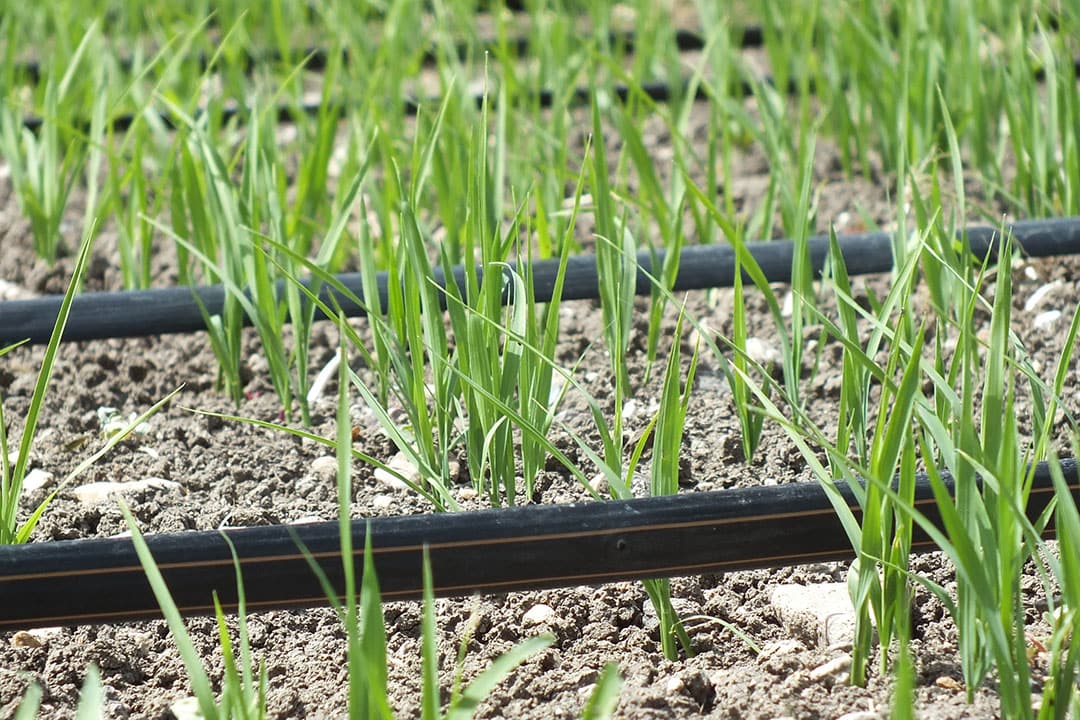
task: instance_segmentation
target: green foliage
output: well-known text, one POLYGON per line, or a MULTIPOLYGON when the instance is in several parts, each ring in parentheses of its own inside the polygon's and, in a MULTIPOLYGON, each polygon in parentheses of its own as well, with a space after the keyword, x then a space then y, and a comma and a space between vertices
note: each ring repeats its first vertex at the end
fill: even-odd
MULTIPOLYGON (((46 395, 73 300, 79 287, 88 262, 95 235, 95 228, 92 224, 83 238, 68 287, 63 299, 51 337, 45 349, 18 446, 13 449, 8 436, 8 425, 4 415, 2 394, 0 397, 0 544, 26 543, 37 524, 57 493, 123 440, 137 427, 169 402, 176 392, 172 393, 108 439, 101 449, 82 462, 32 511, 27 519, 20 523, 17 518, 24 481, 29 470, 30 457, 46 395)), ((0 349, 1 357, 23 343, 0 349)))
POLYGON ((208 720, 228 719, 245 720, 260 720, 266 717, 266 698, 267 678, 265 669, 260 663, 257 680, 247 635, 245 598, 239 561, 234 548, 226 535, 221 533, 232 553, 237 582, 240 661, 238 665, 223 610, 215 592, 213 598, 224 664, 224 674, 221 684, 220 700, 215 698, 210 679, 185 627, 183 619, 129 508, 121 501, 120 508, 130 532, 141 564, 164 616, 188 674, 188 678, 202 717, 208 720))

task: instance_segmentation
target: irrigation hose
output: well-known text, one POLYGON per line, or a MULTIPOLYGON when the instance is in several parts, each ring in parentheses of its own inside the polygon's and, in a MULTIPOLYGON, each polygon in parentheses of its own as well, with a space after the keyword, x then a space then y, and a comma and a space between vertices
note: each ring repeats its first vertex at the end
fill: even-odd
MULTIPOLYGON (((648 81, 632 85, 614 84, 609 90, 619 102, 624 103, 631 97, 644 96, 656 103, 669 103, 676 99, 684 99, 692 88, 694 102, 706 101, 715 91, 688 78, 684 78, 676 82, 648 81)), ((321 100, 279 105, 273 110, 279 124, 294 123, 299 116, 316 117, 323 114, 334 115, 342 112, 347 108, 343 102, 332 102, 325 104, 321 100)), ((544 88, 531 93, 522 100, 525 105, 543 109, 553 108, 557 100, 565 96, 565 91, 544 88)), ((220 124, 224 125, 236 119, 244 120, 250 113, 250 107, 235 101, 228 101, 221 107, 213 110, 220 124)), ((400 99, 403 113, 408 116, 416 116, 422 107, 440 106, 442 98, 434 97, 424 100, 407 96, 400 99)), ((124 113, 111 117, 105 125, 114 132, 126 132, 144 113, 124 113)), ((578 86, 569 91, 569 104, 574 106, 589 105, 596 92, 590 87, 578 86)), ((155 114, 162 128, 179 131, 185 124, 169 113, 160 111, 155 114)), ((25 129, 33 133, 39 132, 45 122, 41 116, 32 115, 24 118, 22 122, 25 129)), ((732 87, 740 96, 752 96, 755 91, 754 83, 736 79, 732 87)), ((803 91, 797 79, 792 78, 782 90, 788 95, 796 95, 803 91)), ((487 91, 472 93, 471 99, 478 108, 492 99, 487 91)), ((76 120, 69 125, 84 133, 90 132, 90 122, 76 120)), ((1044 82, 1046 70, 1040 67, 1032 74, 1036 82, 1044 82)), ((192 113, 197 123, 209 112, 204 106, 192 113)), ((759 78, 758 83, 775 86, 774 78, 768 75, 759 78)), ((1080 57, 1075 57, 1072 63, 1074 75, 1080 76, 1080 57)), ((811 95, 818 94, 812 79, 807 89, 811 95)))
MULTIPOLYGON (((246 74, 250 75, 259 67, 269 65, 274 66, 286 62, 291 66, 296 64, 296 59, 302 59, 303 71, 320 72, 328 67, 333 52, 323 47, 293 47, 286 56, 280 49, 244 50, 239 59, 246 74)), ((454 54, 461 61, 468 60, 470 51, 481 57, 486 53, 492 53, 503 59, 508 55, 512 57, 525 57, 533 47, 533 41, 527 34, 517 34, 503 39, 494 36, 480 38, 474 51, 466 42, 457 42, 454 47, 454 54)), ((674 33, 674 45, 679 52, 703 51, 707 45, 706 39, 698 32, 688 28, 675 28, 674 33)), ((39 84, 47 78, 48 72, 37 59, 15 63, 12 74, 28 84, 39 84)), ((761 26, 749 25, 733 33, 735 44, 742 49, 759 48, 764 42, 764 30, 761 26)), ((635 51, 637 36, 631 31, 613 31, 607 33, 606 45, 622 48, 627 54, 635 51)), ((213 55, 199 53, 192 61, 201 74, 213 69, 213 55)), ((432 44, 421 56, 422 65, 434 65, 438 58, 438 47, 432 44)), ((121 57, 117 69, 130 73, 134 67, 132 56, 121 57)), ((341 63, 347 67, 357 61, 347 47, 341 50, 341 63)), ((25 119, 24 125, 33 130, 39 127, 42 121, 39 116, 25 119)), ((590 38, 583 34, 575 39, 582 44, 590 38)))
MULTIPOLYGON (((619 102, 624 103, 632 96, 643 96, 656 103, 669 103, 676 99, 683 99, 693 89, 693 100, 698 103, 707 100, 715 91, 684 77, 679 82, 648 81, 632 85, 618 84, 611 86, 609 91, 619 102)), ((298 116, 315 117, 325 113, 332 115, 343 112, 346 108, 345 103, 333 102, 325 105, 321 100, 279 105, 274 110, 278 124, 295 123, 298 116)), ((544 88, 527 95, 521 102, 526 105, 544 109, 555 107, 556 101, 565 96, 563 91, 544 88)), ((223 125, 237 119, 242 120, 250 114, 250 108, 232 100, 214 111, 223 125)), ((423 107, 438 107, 443 98, 432 97, 425 100, 414 97, 404 97, 400 100, 405 116, 416 116, 423 107)), ((108 128, 115 132, 124 132, 130 129, 142 114, 122 113, 107 121, 108 128)), ((579 86, 570 90, 568 103, 573 106, 588 105, 596 93, 592 88, 579 86)), ((184 124, 171 114, 163 111, 155 113, 162 127, 171 130, 180 130, 184 124)), ((754 84, 747 80, 735 79, 732 88, 738 96, 752 96, 755 92, 754 84)), ((45 122, 41 116, 28 116, 23 119, 23 126, 31 132, 38 133, 45 122)), ((479 109, 486 101, 491 103, 491 95, 483 90, 472 94, 472 101, 479 109)), ((802 91, 799 82, 794 78, 789 80, 783 92, 788 95, 797 95, 802 91)), ((90 131, 90 123, 77 121, 71 124, 84 133, 90 131)), ((1033 74, 1034 81, 1041 82, 1045 80, 1045 69, 1040 67, 1033 74)), ((775 79, 768 75, 758 79, 761 84, 775 86, 775 79)), ((1080 76, 1080 56, 1072 62, 1074 75, 1080 76)), ((208 112, 206 108, 199 108, 193 116, 197 122, 208 112)), ((811 94, 817 94, 816 87, 812 81, 807 89, 811 94)), ((312 61, 318 70, 317 56, 312 61)))
MULTIPOLYGON (((212 315, 222 312, 227 291, 220 285, 81 294, 74 299, 63 340, 74 341, 193 332, 206 329, 199 303, 212 315)), ((25 339, 34 344, 48 343, 62 302, 62 296, 44 297, 0 303, 0 347, 25 339)), ((1007 227, 1015 247, 1030 258, 1080 254, 1080 217, 1021 221, 1007 227)), ((734 279, 734 251, 726 244, 690 246, 682 249, 673 292, 731 286, 734 279)), ((850 276, 890 271, 893 262, 891 233, 877 232, 839 236, 838 241, 850 276)), ((748 244, 751 253, 769 282, 789 282, 794 245, 789 239, 748 244)), ((562 296, 564 300, 596 299, 600 294, 595 255, 582 255, 569 258, 562 296)), ((533 287, 537 303, 551 300, 560 264, 555 259, 532 262, 533 287)), ((995 252, 1002 242, 999 228, 969 227, 965 232, 973 255, 980 260, 995 252)), ((358 303, 324 286, 319 293, 329 308, 336 302, 347 316, 362 316, 365 311, 358 303)), ((637 295, 648 295, 652 289, 648 274, 654 266, 650 252, 638 253, 637 295)), ((812 267, 820 274, 829 251, 828 236, 817 236, 808 241, 812 267)), ((349 273, 336 276, 355 298, 364 297, 360 273, 349 273)), ((387 273, 376 276, 382 307, 387 307, 387 273)), ((458 266, 452 270, 459 287, 464 287, 464 267, 458 266)), ((441 286, 446 282, 441 269, 435 269, 435 279, 441 286)), ((656 253, 659 268, 666 252, 656 253)))
MULTIPOLYGON (((634 86, 619 84, 612 86, 611 91, 620 102, 624 102, 633 94, 641 94, 658 103, 666 103, 685 96, 690 87, 690 80, 684 79, 676 86, 660 81, 645 82, 634 86)), ((344 105, 335 102, 326 107, 320 100, 278 105, 276 109, 276 120, 282 124, 295 122, 297 115, 313 117, 325 112, 333 114, 344 110, 344 105)), ((700 51, 706 47, 706 41, 700 34, 688 29, 678 29, 674 35, 678 52, 700 51)), ((304 53, 295 55, 304 58, 304 70, 311 72, 326 70, 330 59, 330 52, 321 48, 310 48, 304 53)), ((520 57, 525 57, 530 48, 530 41, 525 35, 509 39, 506 44, 496 40, 490 41, 492 51, 513 48, 512 53, 520 57)), ((541 108, 551 108, 564 93, 549 89, 538 89, 526 102, 541 108)), ((122 113, 107 120, 107 127, 115 132, 124 132, 131 128, 143 113, 122 113)), ((216 111, 222 124, 247 115, 249 109, 238 102, 229 102, 216 111)), ((442 99, 435 97, 423 101, 413 97, 403 97, 402 102, 403 113, 414 117, 423 105, 438 106, 442 99)), ((248 54, 245 58, 245 72, 251 74, 259 63, 280 62, 282 57, 279 51, 271 51, 262 56, 248 54)), ((744 29, 740 42, 742 48, 759 47, 763 41, 763 30, 755 25, 744 29)), ((612 33, 608 37, 609 44, 622 46, 628 53, 633 52, 637 37, 631 32, 612 33)), ((594 92, 588 87, 576 87, 570 92, 571 103, 575 105, 588 104, 594 92)), ((42 70, 38 63, 30 62, 15 69, 27 74, 32 83, 39 83, 42 70)), ((40 115, 30 115, 22 119, 23 127, 33 133, 39 132, 46 120, 40 115)), ((174 116, 165 112, 157 112, 157 119, 166 129, 177 130, 181 127, 174 116)), ((472 93, 472 99, 478 108, 490 97, 486 92, 472 93)), ((738 85, 741 95, 749 95, 754 91, 750 82, 740 81, 738 85)), ((83 120, 72 123, 77 129, 87 133, 90 129, 90 121, 83 120)), ((209 58, 203 56, 197 61, 201 70, 209 69, 209 58)), ((693 100, 700 101, 706 99, 706 93, 699 86, 693 100)), ((435 55, 433 48, 423 58, 424 63, 434 63, 435 55)), ((789 95, 798 92, 798 85, 793 80, 786 89, 789 95)), ((199 108, 193 116, 198 119, 208 112, 206 108, 199 108)), ((345 49, 342 60, 346 64, 351 62, 351 54, 345 49)), ((463 45, 456 49, 463 60, 467 51, 463 45)), ((766 77, 761 80, 770 85, 773 79, 766 77)))
MULTIPOLYGON (((353 565, 359 578, 368 529, 376 572, 384 600, 421 598, 423 551, 428 548, 436 595, 454 596, 588 585, 645 578, 681 576, 848 559, 854 554, 824 489, 816 483, 799 483, 651 498, 357 520, 352 523, 353 565)), ((119 622, 159 617, 158 606, 129 537, 51 542, 0 548, 0 631, 42 626, 119 622)), ((235 547, 242 572, 248 610, 316 607, 328 602, 300 546, 316 561, 339 595, 344 591, 344 577, 337 522, 224 530, 235 547)), ((146 540, 182 614, 211 614, 214 591, 226 607, 236 608, 235 564, 221 532, 204 531, 149 536, 146 540)), ((1056 494, 1048 464, 1036 465, 1026 513, 1034 523, 1056 494)), ((940 528, 940 519, 929 479, 917 476, 914 506, 940 528)), ((1060 466, 1075 503, 1080 496, 1080 481, 1075 460, 1067 458, 1060 466)), ((932 551, 936 547, 921 530, 915 530, 912 552, 932 551)), ((850 487, 839 486, 848 505, 859 515, 850 487)), ((943 478, 951 493, 953 481, 946 473, 943 478)))

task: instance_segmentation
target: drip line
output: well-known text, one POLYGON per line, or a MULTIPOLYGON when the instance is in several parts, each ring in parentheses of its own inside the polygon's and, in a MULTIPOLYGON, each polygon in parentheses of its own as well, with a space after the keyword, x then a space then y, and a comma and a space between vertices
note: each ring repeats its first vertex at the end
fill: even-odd
MULTIPOLYGON (((481 38, 475 51, 482 55, 486 52, 497 53, 508 47, 514 56, 523 57, 530 51, 532 42, 527 35, 514 35, 504 41, 494 37, 481 38)), ((311 46, 295 48, 290 52, 290 59, 304 59, 304 70, 316 72, 323 70, 328 66, 332 51, 322 47, 311 46)), ((267 48, 243 52, 241 59, 245 74, 250 75, 258 66, 279 64, 287 60, 280 50, 267 48)), ((675 28, 674 33, 674 43, 678 52, 691 52, 703 50, 706 46, 706 39, 697 31, 686 28, 675 28)), ((14 63, 13 76, 23 78, 30 84, 39 84, 46 73, 37 59, 14 63)), ((747 26, 741 30, 737 44, 742 50, 761 47, 764 40, 764 30, 759 26, 747 26)), ((607 37, 607 45, 623 47, 628 52, 633 52, 636 42, 636 34, 631 31, 611 31, 607 37)), ((211 56, 201 52, 194 61, 200 73, 211 70, 211 56)), ((422 63, 429 66, 437 62, 435 47, 426 50, 421 57, 422 63)), ((470 48, 463 42, 455 45, 455 54, 459 60, 467 60, 470 48)), ((130 71, 134 68, 130 56, 119 60, 119 70, 130 71)), ((354 61, 353 56, 346 47, 341 52, 342 63, 347 66, 354 61)), ((589 39, 587 35, 583 34, 575 40, 585 41, 589 39)))
MULTIPOLYGON (((677 82, 649 81, 633 85, 615 84, 606 89, 619 101, 626 102, 629 97, 644 96, 656 103, 667 103, 687 97, 692 89, 694 102, 706 101, 712 94, 705 84, 694 82, 688 77, 677 82)), ((281 104, 273 108, 279 124, 294 123, 299 116, 313 117, 325 113, 340 114, 353 105, 348 103, 307 100, 299 103, 281 104)), ((169 130, 179 130, 183 124, 168 112, 146 110, 142 113, 123 113, 109 119, 106 124, 114 132, 126 132, 146 112, 152 112, 161 126, 169 130)), ((215 114, 222 124, 235 120, 244 121, 250 114, 250 107, 230 100, 212 111, 201 107, 192 114, 197 123, 209 113, 215 114)), ((529 106, 544 109, 554 107, 556 100, 564 96, 564 91, 545 88, 528 93, 521 101, 529 106)), ((414 97, 403 97, 398 100, 405 115, 416 116, 423 107, 438 107, 442 101, 441 96, 422 99, 414 97)), ((595 93, 591 87, 577 86, 569 92, 569 104, 575 106, 588 104, 595 93)), ((746 80, 734 80, 732 91, 741 96, 751 96, 754 92, 754 85, 746 80)), ((23 127, 32 132, 39 132, 44 119, 37 115, 23 118, 23 127)), ((471 99, 478 108, 485 102, 494 102, 494 96, 488 97, 483 90, 471 94, 471 99)), ((801 90, 799 80, 792 78, 781 91, 789 95, 797 95, 801 90)), ((89 132, 90 122, 75 121, 70 125, 83 132, 89 132)), ((1045 80, 1045 68, 1034 69, 1033 76, 1037 83, 1045 80)), ((1073 74, 1080 77, 1080 56, 1072 61, 1073 74)), ((693 46, 695 34, 688 32, 680 42, 693 46)), ((758 81, 767 85, 775 85, 774 78, 765 75, 758 81)), ((317 67, 320 52, 323 60, 327 59, 325 51, 319 51, 313 57, 317 67)), ((813 95, 818 91, 812 81, 806 90, 813 95)))
MULTIPOLYGON (((75 297, 63 339, 67 342, 191 332, 206 330, 200 302, 211 315, 222 313, 226 296, 223 285, 86 293, 75 297)), ((54 295, 28 299, 0 302, 0 347, 23 340, 38 345, 49 341, 63 297, 54 295)), ((1028 258, 1080 254, 1080 217, 1020 221, 1006 226, 1015 247, 1028 258)), ((678 272, 672 291, 677 292, 732 286, 734 279, 735 253, 729 245, 720 243, 682 248, 678 272)), ((892 269, 892 234, 884 232, 839 235, 838 240, 849 276, 887 272, 892 269)), ((768 282, 789 282, 795 244, 788 239, 747 244, 768 282)), ((581 255, 568 258, 562 300, 598 299, 599 285, 595 255, 581 255)), ((364 316, 366 310, 356 299, 364 297, 361 273, 346 273, 335 276, 351 295, 346 296, 323 285, 319 295, 328 307, 339 306, 348 317, 364 316)), ((530 265, 536 302, 551 301, 559 266, 558 260, 538 260, 530 265)), ((1001 242, 1000 229, 975 225, 964 231, 973 256, 981 260, 993 255, 1001 242)), ((649 250, 638 253, 637 295, 648 295, 653 288, 648 273, 663 262, 665 251, 656 251, 656 266, 649 250)), ((817 236, 807 240, 811 266, 820 277, 828 252, 828 236, 817 236)), ((382 308, 388 307, 386 271, 376 275, 382 308)), ((465 287, 465 269, 457 265, 452 272, 458 287, 465 287)), ((434 269, 434 281, 445 287, 445 277, 441 268, 434 269)), ((320 311, 315 319, 327 319, 320 311)), ((279 294, 285 281, 279 281, 279 294)))
MULTIPOLYGON (((378 518, 352 521, 353 565, 361 575, 366 532, 370 531, 373 560, 384 600, 420 599, 423 551, 428 548, 436 595, 451 596, 577 586, 646 578, 682 576, 849 559, 854 553, 826 491, 818 483, 796 483, 638 499, 378 518)), ((228 609, 237 603, 234 564, 222 531, 235 547, 243 575, 248 610, 315 607, 328 602, 300 546, 320 566, 337 593, 343 593, 344 581, 338 522, 162 534, 147 537, 148 544, 182 614, 212 614, 214 591, 228 609)), ((129 537, 49 542, 0 547, 0 631, 52 625, 119 622, 159 617, 159 609, 129 537)), ((1049 465, 1037 464, 1025 513, 1033 523, 1056 497, 1049 465)), ((931 484, 924 474, 916 477, 915 508, 940 528, 941 522, 931 484)), ((1074 459, 1061 460, 1061 470, 1074 502, 1080 495, 1080 479, 1074 459)), ((912 552, 932 551, 935 546, 916 524, 912 552)), ((839 489, 847 505, 860 514, 850 487, 840 482, 839 489)), ((941 478, 951 493, 954 489, 952 478, 945 472, 941 478)))

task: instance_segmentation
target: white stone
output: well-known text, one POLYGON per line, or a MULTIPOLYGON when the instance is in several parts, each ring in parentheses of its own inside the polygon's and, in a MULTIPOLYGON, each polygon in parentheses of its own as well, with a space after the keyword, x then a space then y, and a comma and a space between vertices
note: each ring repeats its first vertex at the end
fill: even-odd
POLYGON ((603 496, 607 494, 609 487, 606 476, 602 473, 598 473, 589 482, 590 487, 599 495, 603 496))
POLYGON ((311 462, 310 469, 313 475, 323 480, 336 480, 338 465, 336 456, 321 456, 311 462))
POLYGON ((818 646, 825 647, 851 641, 854 636, 855 616, 846 582, 810 585, 788 584, 778 586, 773 589, 770 600, 780 619, 792 634, 801 637, 807 642, 817 642, 818 646))
POLYGON ((881 720, 881 715, 876 712, 867 710, 846 713, 838 717, 836 720, 881 720))
POLYGON ((765 367, 771 364, 780 364, 783 360, 783 355, 776 347, 756 337, 750 337, 746 339, 745 348, 746 355, 752 360, 765 367))
POLYGON ((555 613, 554 609, 547 605, 541 603, 534 606, 527 611, 523 617, 523 624, 526 626, 533 626, 543 624, 547 622, 553 617, 555 613))
POLYGON ((1051 292, 1062 285, 1062 280, 1054 280, 1056 281, 1042 285, 1032 293, 1026 301, 1024 307, 1025 311, 1030 312, 1037 308, 1044 298, 1051 292))
POLYGON ((1052 327, 1059 320, 1062 315, 1061 310, 1050 310, 1039 314, 1034 318, 1033 323, 1034 327, 1038 329, 1046 329, 1052 327))
POLYGON ((91 505, 104 503, 121 494, 142 491, 150 489, 177 490, 182 486, 178 483, 160 478, 149 478, 142 480, 123 482, 103 482, 91 483, 73 488, 71 493, 82 503, 91 505))
POLYGON ((393 500, 391 496, 383 494, 375 496, 372 500, 372 507, 375 509, 386 509, 392 504, 393 500))
POLYGON ((24 490, 29 491, 37 490, 51 483, 54 479, 54 475, 50 472, 38 468, 34 468, 26 475, 23 480, 22 486, 24 490))
POLYGON ((260 353, 254 353, 249 356, 247 362, 248 368, 253 374, 260 375, 269 374, 269 364, 264 355, 260 353))
POLYGON ((776 656, 785 656, 795 654, 805 649, 802 643, 797 640, 791 639, 784 639, 770 642, 763 646, 758 657, 759 660, 765 659, 776 656))
POLYGON ((639 409, 638 402, 634 399, 630 399, 623 405, 622 418, 624 422, 628 421, 633 418, 639 409))
POLYGON ((398 452, 390 460, 387 464, 387 468, 376 468, 373 474, 375 479, 395 489, 401 489, 408 488, 408 482, 417 483, 420 479, 420 474, 418 469, 405 454, 398 452), (396 471, 397 475, 390 471, 396 471))
POLYGON ((186 697, 172 703, 169 708, 176 720, 203 720, 203 716, 199 706, 198 698, 193 697, 186 697))
POLYGON ((830 678, 836 685, 847 681, 851 664, 851 657, 848 655, 843 655, 827 662, 815 668, 809 672, 809 679, 813 682, 819 682, 830 678))
POLYGON ((16 300, 34 297, 34 293, 21 286, 6 280, 0 278, 0 300, 16 300))

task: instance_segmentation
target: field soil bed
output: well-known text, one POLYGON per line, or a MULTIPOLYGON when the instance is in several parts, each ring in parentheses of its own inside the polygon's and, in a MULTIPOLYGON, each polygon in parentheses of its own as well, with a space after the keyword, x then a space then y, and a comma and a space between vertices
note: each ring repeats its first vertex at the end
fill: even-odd
MULTIPOLYGON (((695 655, 675 662, 662 658, 657 621, 641 585, 634 583, 436 601, 443 688, 452 688, 459 647, 467 650, 460 672, 468 680, 526 636, 551 631, 556 643, 518 668, 482 705, 481 718, 577 718, 604 664, 616 660, 624 677, 618 718, 792 718, 885 717, 889 711, 892 681, 874 671, 867 688, 850 687, 841 676, 849 645, 822 646, 816 636, 785 625, 769 597, 777 585, 844 581, 846 564, 825 564, 677 579, 672 583, 676 606, 690 629, 695 655)), ((286 435, 191 413, 192 407, 279 422, 280 410, 253 332, 248 338, 245 401, 236 409, 216 388, 217 367, 205 334, 91 342, 62 346, 30 464, 52 475, 26 493, 24 513, 55 489, 60 479, 101 442, 100 408, 112 407, 125 419, 182 385, 184 389, 172 406, 61 492, 35 533, 34 542, 116 535, 126 529, 115 499, 78 492, 87 483, 151 481, 122 492, 145 533, 335 519, 337 512, 333 471, 327 472, 327 448, 286 435)), ((43 717, 72 717, 87 666, 101 668, 108 718, 169 718, 174 704, 191 694, 179 655, 163 621, 3 635, 0 639, 0 717, 11 717, 30 681, 44 688, 43 717)), ((318 609, 254 614, 249 621, 252 645, 268 669, 270 716, 277 718, 340 716, 346 711, 347 685, 344 632, 333 611, 318 609)), ((716 357, 704 354, 697 376, 684 439, 683 492, 812 480, 798 449, 776 428, 767 425, 760 452, 751 464, 744 463, 730 392, 716 357)), ((933 718, 994 717, 999 709, 992 686, 976 690, 974 705, 965 703, 954 626, 939 603, 921 588, 915 592, 914 641, 920 715, 933 718)), ((1061 336, 1080 297, 1080 263, 1071 258, 1016 263, 1014 323, 1036 366, 1049 373, 1061 352, 1061 336), (1051 308, 1064 313, 1056 325, 1035 326, 1034 317, 1051 308), (1024 307, 1036 289, 1055 282, 1035 307, 1024 307)), ((51 269, 34 258, 29 233, 6 181, 0 181, 0 273, 8 297, 61 291, 72 263, 66 257, 51 269)), ((828 148, 818 148, 818 228, 866 216, 886 228, 893 208, 884 187, 842 177, 828 148)), ((421 608, 418 603, 387 603, 384 611, 388 633, 390 686, 399 717, 418 716, 421 608)), ((610 396, 610 365, 603 346, 598 302, 566 303, 557 358, 568 366, 582 358, 577 377, 601 402, 610 396)), ((624 410, 628 444, 636 441, 654 413, 663 364, 656 364, 646 384, 645 313, 640 313, 627 362, 633 387, 633 404, 624 410)), ((42 356, 42 348, 21 348, 0 360, 0 386, 13 437, 18 437, 42 356)), ((431 512, 431 507, 407 491, 380 483, 369 466, 356 465, 354 517, 431 512)), ((838 399, 841 346, 828 343, 814 351, 820 367, 805 380, 809 410, 821 427, 828 427, 838 399)), ((698 320, 723 333, 730 333, 731 290, 691 293, 687 307, 698 320)), ((748 208, 760 202, 769 166, 750 152, 736 164, 740 176, 724 181, 748 208)), ((356 404, 353 415, 356 447, 385 461, 396 452, 370 411, 356 404)), ((531 502, 568 502, 589 497, 567 472, 550 463, 531 502)), ((118 261, 106 227, 88 272, 89 289, 117 289, 118 261)), ((222 665, 213 619, 193 618, 188 626, 213 678, 220 679, 222 665)), ((751 291, 747 301, 754 335, 767 347, 778 342, 762 298, 751 291)), ((337 331, 323 323, 314 330, 311 366, 322 368, 336 351, 337 331)), ((588 439, 594 433, 585 404, 570 395, 559 421, 588 439)), ((951 571, 939 555, 916 558, 915 570, 947 585, 951 571)), ((315 432, 333 436, 333 387, 315 408, 315 432)), ((1027 603, 1032 639, 1042 634, 1039 585, 1032 576, 1027 603)), ((482 504, 463 476, 453 492, 465 508, 482 504)), ((1065 383, 1069 411, 1080 410, 1076 366, 1065 383)), ((588 464, 565 431, 555 428, 556 441, 574 460, 588 464)), ((167 253, 154 272, 162 285, 175 276, 167 253)), ((880 294, 889 286, 887 276, 858 279, 880 294)), ((76 201, 69 210, 75 228, 83 210, 76 201)), ((674 312, 667 313, 666 333, 674 329, 674 312)), ((661 362, 671 343, 661 342, 661 362)))

